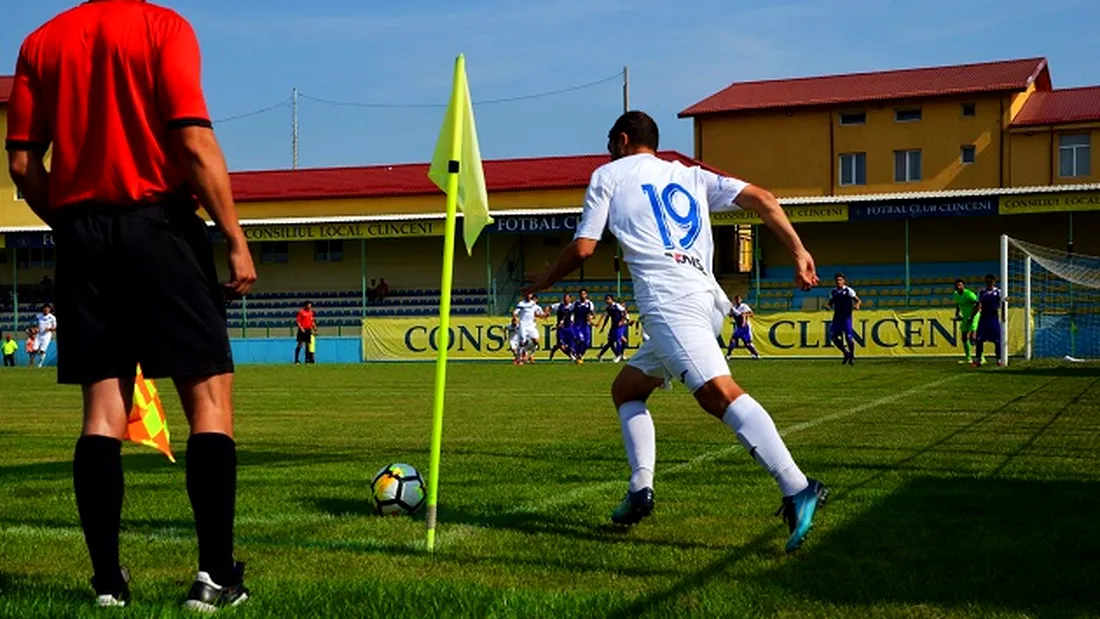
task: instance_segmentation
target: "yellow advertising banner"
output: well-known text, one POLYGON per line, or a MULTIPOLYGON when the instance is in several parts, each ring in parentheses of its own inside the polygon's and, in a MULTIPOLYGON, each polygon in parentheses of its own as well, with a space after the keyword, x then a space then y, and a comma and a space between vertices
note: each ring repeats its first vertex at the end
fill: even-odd
MULTIPOLYGON (((902 311, 872 310, 855 312, 853 327, 858 357, 883 357, 953 356, 962 354, 958 324, 951 309, 902 311)), ((785 312, 755 316, 752 320, 754 344, 763 357, 829 357, 838 355, 829 340, 831 314, 827 312, 785 312)), ((368 361, 435 361, 438 346, 442 340, 436 316, 419 318, 369 319, 363 320, 363 360, 368 361)), ((507 333, 508 317, 452 317, 449 358, 461 360, 507 360, 511 358, 507 333)), ((1010 311, 1009 353, 1018 354, 1023 350, 1023 309, 1014 309, 1010 311)), ((554 334, 551 321, 539 323, 543 346, 536 358, 546 359, 554 334)), ((718 341, 724 347, 733 327, 727 326, 718 341)), ((628 350, 635 350, 639 342, 636 334, 632 332, 628 350)), ((596 333, 593 343, 596 348, 603 344, 603 335, 596 333)), ((986 354, 993 355, 990 345, 986 354)))
MULTIPOLYGON (((955 318, 953 309, 928 309, 908 311, 870 310, 856 312, 853 319, 853 328, 857 357, 905 357, 962 355, 962 350, 958 323, 955 318)), ((763 357, 803 357, 834 356, 839 354, 830 342, 831 312, 787 312, 754 316, 752 320, 754 344, 763 357)), ((1015 354, 1023 350, 1023 310, 1009 310, 1009 353, 1015 354)), ((728 327, 722 336, 723 343, 729 337, 732 327, 728 327)), ((991 356, 994 352, 990 344, 985 352, 991 356)))
POLYGON ((1100 210, 1100 192, 1067 192, 1063 193, 1012 195, 999 197, 998 213, 1002 215, 1100 210))
MULTIPOLYGON (((784 206, 783 209, 790 220, 795 223, 830 222, 844 222, 849 220, 848 204, 834 204, 832 205, 808 205, 784 206)), ((711 213, 711 226, 764 224, 763 220, 753 211, 736 210, 727 212, 711 213)))
POLYGON ((245 236, 250 241, 294 241, 385 238, 440 236, 444 235, 444 222, 440 220, 419 220, 413 221, 368 222, 354 223, 298 225, 261 225, 244 227, 245 236))

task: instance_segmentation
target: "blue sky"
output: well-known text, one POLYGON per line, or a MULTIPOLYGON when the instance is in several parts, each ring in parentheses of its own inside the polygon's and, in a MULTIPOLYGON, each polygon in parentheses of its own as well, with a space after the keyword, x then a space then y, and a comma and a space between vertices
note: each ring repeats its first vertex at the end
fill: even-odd
MULTIPOLYGON (((1098 0, 998 0, 944 1, 804 0, 800 2, 656 0, 556 0, 549 2, 486 0, 383 3, 337 0, 310 3, 299 0, 166 0, 167 4, 192 20, 204 49, 206 94, 215 120, 267 107, 289 98, 292 86, 313 97, 342 101, 427 104, 446 103, 454 55, 465 52, 474 100, 487 100, 543 92, 596 81, 630 66, 632 107, 649 111, 662 126, 663 147, 692 152, 691 122, 675 118, 678 111, 735 81, 1041 56, 1049 58, 1055 87, 1100 84, 1100 37, 1094 36, 1100 13, 1098 0)), ((607 129, 621 110, 621 86, 611 82, 580 91, 514 103, 480 106, 476 109, 483 156, 489 158, 601 152, 607 129)), ((305 99, 300 102, 301 166, 306 167, 425 161, 431 156, 443 110, 439 108, 369 109, 329 106, 305 99)), ((288 104, 266 113, 218 125, 218 131, 233 170, 290 167, 290 110, 288 104)), ((0 72, 11 73, 21 39, 36 26, 73 3, 57 0, 5 3, 0 28, 0 72)))

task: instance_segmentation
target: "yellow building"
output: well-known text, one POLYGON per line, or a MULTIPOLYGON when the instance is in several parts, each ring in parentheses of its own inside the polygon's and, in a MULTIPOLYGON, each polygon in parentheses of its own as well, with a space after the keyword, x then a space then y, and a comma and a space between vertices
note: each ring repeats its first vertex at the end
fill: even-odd
POLYGON ((825 196, 1052 185, 1100 181, 1100 169, 1090 163, 1089 150, 1100 134, 1100 88, 1053 90, 1046 59, 1034 58, 998 62, 805 78, 736 83, 682 111, 680 116, 694 119, 695 158, 767 187, 782 196, 825 196))

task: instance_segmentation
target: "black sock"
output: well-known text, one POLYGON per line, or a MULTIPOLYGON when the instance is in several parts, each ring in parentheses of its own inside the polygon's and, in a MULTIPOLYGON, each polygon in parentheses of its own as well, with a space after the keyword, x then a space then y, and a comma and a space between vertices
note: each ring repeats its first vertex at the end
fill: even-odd
POLYGON ((102 593, 114 593, 121 583, 119 552, 119 533, 124 491, 124 480, 121 457, 121 440, 103 436, 82 436, 77 442, 74 455, 73 477, 76 500, 81 523, 94 571, 97 590, 102 593))
POLYGON ((233 562, 233 536, 236 490, 236 469, 237 465, 235 443, 229 436, 217 433, 199 433, 191 436, 188 441, 187 454, 187 487, 194 514, 199 547, 199 570, 209 574, 218 585, 232 585, 237 583, 227 581, 232 578, 233 562))
POLYGON ((301 349, 302 348, 301 344, 298 344, 295 349, 295 355, 294 357, 295 363, 298 363, 299 361, 301 349))

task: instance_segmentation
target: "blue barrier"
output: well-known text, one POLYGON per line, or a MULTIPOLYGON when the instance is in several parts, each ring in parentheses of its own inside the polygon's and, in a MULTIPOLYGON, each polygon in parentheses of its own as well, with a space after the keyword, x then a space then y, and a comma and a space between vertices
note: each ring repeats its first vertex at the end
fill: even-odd
MULTIPOLYGON (((294 349, 296 345, 295 337, 285 337, 281 338, 261 338, 231 339, 231 347, 235 363, 239 365, 262 364, 284 364, 293 363, 294 349)), ((316 363, 362 363, 362 340, 358 337, 319 337, 316 341, 316 363)), ((301 358, 304 362, 304 349, 301 358)))

